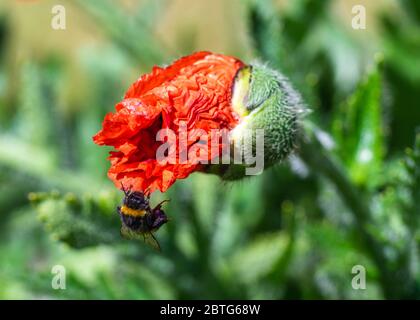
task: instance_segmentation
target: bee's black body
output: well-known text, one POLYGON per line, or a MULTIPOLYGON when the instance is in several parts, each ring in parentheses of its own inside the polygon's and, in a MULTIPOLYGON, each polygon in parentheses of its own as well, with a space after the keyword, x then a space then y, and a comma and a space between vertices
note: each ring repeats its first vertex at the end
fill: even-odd
POLYGON ((143 193, 139 192, 125 192, 125 196, 123 200, 123 204, 132 209, 137 210, 145 210, 149 208, 149 200, 143 193))
POLYGON ((121 213, 121 210, 119 210, 119 212, 122 223, 130 229, 134 231, 142 232, 143 231, 147 231, 147 227, 144 224, 144 218, 142 217, 137 217, 121 213))
POLYGON ((122 223, 130 229, 134 231, 141 232, 149 232, 157 230, 164 224, 169 220, 163 210, 159 206, 154 209, 149 209, 150 212, 145 214, 144 216, 134 216, 125 214, 121 212, 121 208, 118 209, 122 223))
POLYGON ((146 241, 146 237, 151 236, 154 247, 159 248, 159 245, 154 237, 151 233, 157 230, 168 221, 168 219, 164 211, 161 209, 162 203, 158 204, 155 208, 151 209, 149 202, 149 197, 145 196, 142 192, 132 191, 127 191, 123 189, 125 196, 121 207, 118 207, 118 211, 123 226, 121 230, 123 235, 131 234, 129 235, 138 234, 142 235, 146 241))

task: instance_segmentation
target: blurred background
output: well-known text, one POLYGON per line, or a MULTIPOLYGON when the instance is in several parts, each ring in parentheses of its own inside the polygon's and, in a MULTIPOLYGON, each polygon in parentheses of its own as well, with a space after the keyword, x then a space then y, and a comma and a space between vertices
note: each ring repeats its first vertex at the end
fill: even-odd
POLYGON ((358 299, 419 298, 420 268, 420 134, 415 130, 420 123, 420 2, 414 0, 354 1, 347 0, 245 1, 149 0, 138 1, 84 0, 7 0, 0 3, 0 299, 358 299), (103 118, 123 96, 130 84, 156 64, 162 65, 198 50, 207 50, 235 56, 244 61, 259 59, 284 72, 303 95, 312 112, 305 121, 316 125, 323 148, 315 149, 308 156, 298 150, 290 160, 268 170, 258 177, 227 184, 212 176, 197 173, 176 183, 166 194, 153 194, 152 203, 171 198, 165 209, 172 220, 157 235, 164 250, 159 254, 141 242, 122 240, 119 233, 120 222, 115 210, 123 195, 106 178, 108 149, 94 145, 91 138, 100 128, 103 118), (51 284, 55 264, 66 268, 66 290, 54 290, 51 284), (65 30, 51 28, 52 9, 57 3, 65 7, 65 30), (366 289, 357 290, 352 287, 352 268, 359 265, 366 269, 366 289), (352 29, 355 4, 366 8, 366 29, 352 29))

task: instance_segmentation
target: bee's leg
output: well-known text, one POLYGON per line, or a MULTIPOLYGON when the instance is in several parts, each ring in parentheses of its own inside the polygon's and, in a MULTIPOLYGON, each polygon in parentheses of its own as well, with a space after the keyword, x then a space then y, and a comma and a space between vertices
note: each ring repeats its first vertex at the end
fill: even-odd
POLYGON ((126 196, 130 195, 129 194, 129 191, 125 188, 122 182, 121 183, 121 188, 125 195, 126 196))
POLYGON ((161 247, 159 243, 159 242, 153 234, 151 231, 150 234, 154 241, 157 247, 157 250, 160 251, 161 251, 161 247))
POLYGON ((159 243, 150 230, 149 232, 143 233, 143 238, 145 243, 149 245, 154 249, 158 251, 161 251, 161 248, 159 243))
POLYGON ((169 202, 170 200, 171 199, 166 199, 157 204, 153 210, 160 209, 162 205, 166 202, 169 202))

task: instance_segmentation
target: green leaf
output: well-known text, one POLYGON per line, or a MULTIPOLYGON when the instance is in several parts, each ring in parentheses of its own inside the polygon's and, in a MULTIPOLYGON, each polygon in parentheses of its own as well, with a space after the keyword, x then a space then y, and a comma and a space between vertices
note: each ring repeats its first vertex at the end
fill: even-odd
POLYGON ((241 249, 233 256, 231 266, 235 275, 245 282, 254 282, 272 273, 278 262, 283 256, 291 239, 285 233, 274 233, 272 234, 265 234, 260 236, 250 244, 242 249, 241 249))
POLYGON ((419 57, 420 53, 420 24, 416 25, 407 21, 400 21, 391 16, 385 16, 382 20, 382 24, 385 31, 382 39, 385 55, 388 63, 392 70, 401 75, 404 79, 416 84, 420 81, 420 75, 418 71, 420 67, 420 61, 419 57))
MULTIPOLYGON (((142 65, 151 65, 163 62, 165 55, 162 49, 162 44, 157 41, 150 27, 150 15, 143 24, 140 18, 133 15, 129 15, 121 9, 121 5, 109 0, 105 0, 83 1, 79 0, 75 2, 90 14, 100 23, 102 28, 109 37, 130 56, 137 62, 141 62, 142 65)), ((148 1, 149 5, 153 5, 153 1, 148 1)), ((155 13, 160 11, 154 10, 155 13)), ((149 9, 147 12, 151 12, 149 9)))
POLYGON ((408 181, 405 182, 405 185, 408 189, 408 193, 410 197, 410 201, 405 208, 405 218, 408 225, 414 233, 416 233, 420 240, 420 231, 417 229, 420 225, 420 201, 419 203, 420 195, 420 127, 418 127, 413 148, 406 151, 406 155, 404 163, 405 168, 407 173, 408 181))
POLYGON ((33 145, 45 145, 50 142, 53 135, 52 131, 53 125, 53 121, 50 108, 51 104, 45 92, 53 90, 51 86, 46 86, 46 72, 37 64, 27 62, 22 66, 20 74, 21 78, 20 84, 19 103, 18 111, 14 120, 14 127, 16 134, 27 142, 33 145))
POLYGON ((256 50, 261 57, 278 67, 282 66, 285 55, 281 37, 282 31, 281 21, 271 0, 266 1, 252 1, 249 12, 249 23, 250 33, 256 50))
POLYGON ((351 180, 360 185, 371 185, 376 182, 372 179, 380 172, 384 156, 385 149, 381 101, 382 90, 381 85, 381 75, 377 65, 375 66, 357 88, 354 94, 344 103, 336 114, 333 123, 333 134, 337 141, 337 150, 348 170, 351 180))
POLYGON ((118 215, 114 214, 116 210, 108 210, 112 207, 115 208, 117 201, 115 193, 104 193, 95 197, 89 195, 79 198, 72 194, 61 195, 55 191, 50 193, 34 193, 29 196, 30 200, 35 204, 39 219, 44 225, 47 231, 51 234, 53 239, 61 241, 66 243, 72 247, 79 248, 114 242, 120 239, 118 215))
MULTIPOLYGON (((57 162, 53 154, 50 149, 42 148, 26 143, 22 139, 18 139, 14 136, 10 135, 0 135, 0 149, 8 152, 0 152, 0 167, 4 167, 16 174, 21 174, 29 177, 35 181, 39 185, 44 187, 46 186, 56 188, 67 191, 80 192, 92 190, 100 190, 105 188, 104 184, 95 180, 89 175, 82 174, 79 172, 60 169, 57 166, 57 162)), ((2 175, 0 175, 0 180, 2 180, 2 175)))
POLYGON ((404 7, 407 14, 411 16, 412 20, 418 24, 420 24, 420 5, 419 1, 413 0, 404 0, 400 1, 402 6, 404 7))

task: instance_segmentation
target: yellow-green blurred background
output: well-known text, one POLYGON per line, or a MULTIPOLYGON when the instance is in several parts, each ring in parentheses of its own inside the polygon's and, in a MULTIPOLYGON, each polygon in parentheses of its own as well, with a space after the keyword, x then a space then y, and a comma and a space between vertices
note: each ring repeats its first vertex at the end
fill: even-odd
POLYGON ((278 299, 348 299, 419 298, 419 262, 420 138, 415 139, 416 129, 420 124, 420 6, 416 0, 391 1, 309 0, 288 1, 228 0, 120 0, 66 0, 8 0, 0 2, 0 299, 195 299, 199 298, 278 299), (258 177, 227 184, 212 176, 197 174, 175 184, 166 195, 153 195, 152 202, 170 197, 166 210, 172 221, 158 233, 163 251, 158 254, 140 242, 121 240, 119 233, 119 220, 115 209, 122 195, 106 177, 108 151, 93 144, 91 138, 100 128, 103 117, 123 96, 128 86, 155 64, 162 65, 198 50, 207 50, 235 56, 246 62, 258 59, 285 73, 302 94, 312 113, 305 121, 316 124, 334 147, 325 154, 340 170, 331 176, 299 153, 258 177), (366 10, 366 30, 352 29, 352 7, 362 4, 366 10), (65 6, 66 30, 54 30, 51 26, 54 5, 65 6), (366 270, 366 289, 358 290, 352 287, 352 267, 362 265, 366 270), (66 268, 66 290, 55 290, 51 285, 55 264, 66 268), (367 214, 361 217, 348 202, 349 194, 359 196, 367 214), (371 154, 367 160, 360 155, 371 154))

